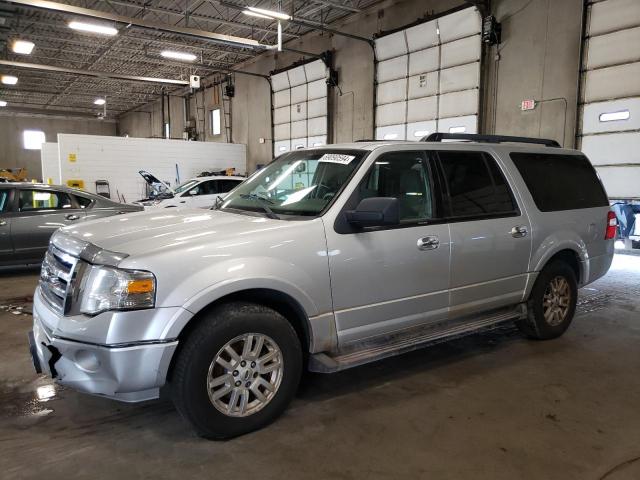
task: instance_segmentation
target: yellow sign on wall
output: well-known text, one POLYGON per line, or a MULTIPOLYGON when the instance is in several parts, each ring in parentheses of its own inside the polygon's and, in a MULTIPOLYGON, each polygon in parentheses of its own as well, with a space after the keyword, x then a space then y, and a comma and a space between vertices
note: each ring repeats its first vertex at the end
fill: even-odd
POLYGON ((76 162, 77 158, 75 153, 70 153, 69 152, 68 157, 69 162, 76 162))

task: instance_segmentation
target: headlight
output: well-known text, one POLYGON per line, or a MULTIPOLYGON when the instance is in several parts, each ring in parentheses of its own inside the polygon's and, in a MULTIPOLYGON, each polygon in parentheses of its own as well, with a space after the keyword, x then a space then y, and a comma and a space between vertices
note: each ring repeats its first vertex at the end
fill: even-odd
POLYGON ((124 270, 101 266, 92 266, 88 272, 82 289, 80 311, 85 314, 94 315, 107 310, 128 310, 153 308, 155 304, 155 296, 156 284, 154 275, 150 272, 133 270, 124 270))

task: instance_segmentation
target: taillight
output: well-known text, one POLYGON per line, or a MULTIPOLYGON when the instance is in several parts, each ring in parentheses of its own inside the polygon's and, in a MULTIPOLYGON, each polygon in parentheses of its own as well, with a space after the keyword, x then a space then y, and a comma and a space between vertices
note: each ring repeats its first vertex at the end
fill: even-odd
POLYGON ((613 211, 609 211, 607 215, 607 225, 606 229, 605 240, 613 239, 616 237, 617 221, 616 215, 613 211))

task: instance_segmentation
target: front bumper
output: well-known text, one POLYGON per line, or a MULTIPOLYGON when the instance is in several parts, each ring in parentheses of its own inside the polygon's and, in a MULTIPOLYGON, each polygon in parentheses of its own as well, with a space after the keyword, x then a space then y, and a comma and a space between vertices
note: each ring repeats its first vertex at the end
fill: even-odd
POLYGON ((86 393, 99 395, 127 402, 135 402, 158 398, 159 388, 164 385, 172 356, 178 344, 177 340, 169 341, 148 341, 125 344, 108 345, 89 343, 58 337, 44 325, 37 307, 43 308, 43 303, 34 304, 34 318, 33 331, 29 334, 30 348, 37 372, 39 366, 42 372, 54 378, 58 383, 86 393))

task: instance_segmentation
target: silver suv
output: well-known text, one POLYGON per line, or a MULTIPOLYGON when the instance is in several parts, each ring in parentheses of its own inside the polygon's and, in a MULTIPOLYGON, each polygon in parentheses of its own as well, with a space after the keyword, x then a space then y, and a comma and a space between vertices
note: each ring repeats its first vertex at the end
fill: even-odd
POLYGON ((260 428, 280 415, 295 394, 303 368, 318 372, 335 372, 506 322, 514 322, 530 338, 551 339, 563 334, 574 316, 578 288, 606 274, 612 260, 616 223, 602 185, 588 159, 578 151, 561 149, 554 141, 510 137, 454 136, 464 141, 446 142, 448 135, 436 134, 424 142, 366 142, 294 151, 281 156, 243 182, 211 211, 192 209, 135 213, 63 228, 53 236, 34 297, 34 327, 29 339, 36 369, 77 390, 130 402, 152 399, 166 383, 178 410, 204 438, 228 438, 260 428))

